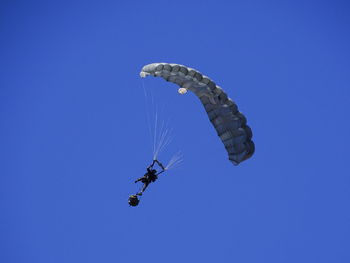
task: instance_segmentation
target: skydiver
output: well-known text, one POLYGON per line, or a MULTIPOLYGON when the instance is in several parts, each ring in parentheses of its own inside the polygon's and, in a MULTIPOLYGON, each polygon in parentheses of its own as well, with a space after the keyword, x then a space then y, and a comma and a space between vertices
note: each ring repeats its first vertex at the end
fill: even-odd
POLYGON ((144 176, 136 180, 135 183, 139 182, 140 181, 144 184, 142 188, 139 193, 138 193, 135 195, 141 196, 151 182, 155 182, 158 178, 158 175, 164 172, 165 170, 165 168, 162 163, 161 163, 157 160, 153 160, 152 164, 147 167, 147 173, 144 174, 144 176), (158 170, 154 169, 153 168, 156 162, 158 165, 158 166, 163 170, 159 172, 156 171, 158 170))

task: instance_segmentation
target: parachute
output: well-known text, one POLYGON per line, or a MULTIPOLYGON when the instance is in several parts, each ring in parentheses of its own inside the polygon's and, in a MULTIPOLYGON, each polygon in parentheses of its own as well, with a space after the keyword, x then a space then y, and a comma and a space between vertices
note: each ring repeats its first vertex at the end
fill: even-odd
POLYGON ((202 74, 196 70, 179 64, 159 63, 153 63, 144 66, 140 73, 141 78, 150 75, 157 77, 161 77, 167 81, 177 84, 181 88, 177 91, 181 94, 185 94, 189 90, 193 92, 201 101, 207 113, 209 119, 216 130, 228 153, 230 161, 235 165, 251 157, 255 150, 255 146, 252 140, 252 129, 247 125, 247 121, 245 117, 238 109, 237 105, 229 98, 225 92, 208 77, 202 74))

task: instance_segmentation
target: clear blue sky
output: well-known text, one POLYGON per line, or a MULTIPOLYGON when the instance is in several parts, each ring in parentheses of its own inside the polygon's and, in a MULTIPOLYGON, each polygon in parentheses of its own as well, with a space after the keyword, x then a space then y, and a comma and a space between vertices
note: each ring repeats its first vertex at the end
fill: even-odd
POLYGON ((271 263, 350 262, 350 174, 349 170, 350 58, 350 4, 346 1, 162 1, 0 1, 0 263, 137 262, 208 262, 271 263), (137 208, 127 206, 127 197, 139 188, 132 182, 144 173, 145 167, 152 158, 145 114, 147 109, 139 75, 142 65, 154 62, 172 62, 194 67, 210 77, 228 93, 246 116, 253 130, 256 152, 252 158, 236 167, 228 161, 226 152, 209 121, 199 100, 192 94, 178 96, 176 86, 159 79, 144 79, 145 87, 153 91, 163 109, 163 118, 170 118, 174 133, 174 140, 164 157, 180 149, 184 155, 184 164, 178 169, 171 170, 148 189, 137 208))

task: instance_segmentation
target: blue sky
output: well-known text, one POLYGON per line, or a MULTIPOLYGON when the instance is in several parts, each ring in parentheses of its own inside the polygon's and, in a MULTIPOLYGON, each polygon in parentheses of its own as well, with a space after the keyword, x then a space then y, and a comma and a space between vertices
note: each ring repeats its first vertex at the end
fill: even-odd
POLYGON ((181 1, 0 1, 0 14, 0 262, 86 262, 238 262, 242 263, 281 262, 350 262, 349 160, 350 66, 350 32, 349 3, 342 1, 181 1), (142 66, 154 62, 180 63, 197 69, 210 77, 227 92, 246 116, 253 131, 256 151, 252 158, 235 167, 228 161, 226 152, 209 121, 199 100, 192 94, 179 96, 175 85, 156 78, 144 79, 145 88, 155 96, 162 120, 169 120, 173 131, 173 142, 160 157, 165 163, 171 154, 181 149, 185 160, 178 169, 170 170, 148 189, 137 208, 127 206, 127 196, 139 190, 133 181, 142 175, 152 156, 146 118, 147 107, 139 73, 142 66))

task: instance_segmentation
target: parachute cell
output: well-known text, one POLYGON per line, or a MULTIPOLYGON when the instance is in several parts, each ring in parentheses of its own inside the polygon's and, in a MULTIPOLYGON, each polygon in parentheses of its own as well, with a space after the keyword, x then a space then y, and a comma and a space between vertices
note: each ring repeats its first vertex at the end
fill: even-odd
POLYGON ((244 115, 238 111, 237 105, 229 98, 226 93, 209 78, 196 70, 179 64, 159 63, 153 63, 144 66, 140 73, 141 78, 150 75, 157 77, 161 77, 167 81, 174 83, 180 86, 179 93, 183 94, 190 90, 200 99, 207 113, 209 119, 215 128, 227 151, 231 162, 236 165, 252 156, 255 150, 254 144, 252 140, 252 132, 250 127, 246 123, 247 121, 244 115))

